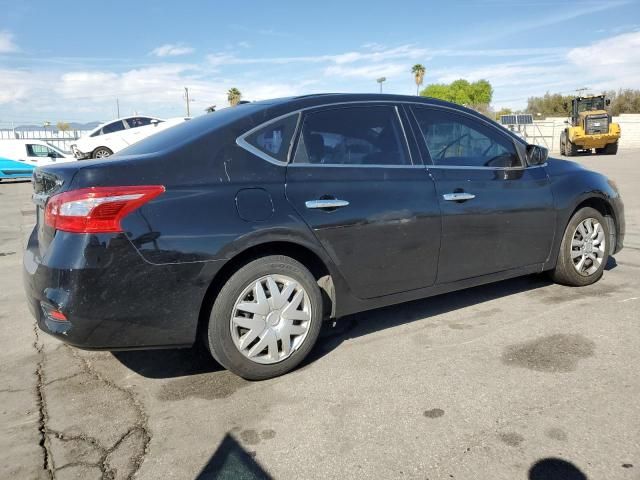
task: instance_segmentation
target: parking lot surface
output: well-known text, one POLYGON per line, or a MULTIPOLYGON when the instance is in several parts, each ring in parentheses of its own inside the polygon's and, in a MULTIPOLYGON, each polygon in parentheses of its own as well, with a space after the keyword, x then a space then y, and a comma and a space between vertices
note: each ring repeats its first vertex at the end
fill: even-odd
POLYGON ((610 176, 619 186, 626 206, 627 232, 624 250, 611 259, 602 281, 585 288, 571 288, 552 284, 542 275, 524 277, 343 318, 325 328, 318 345, 303 367, 285 376, 262 382, 247 382, 221 369, 202 350, 143 351, 114 353, 77 351, 37 331, 24 301, 21 282, 21 250, 35 217, 28 183, 0 183, 0 328, 0 399, 3 434, 0 438, 0 478, 122 478, 157 479, 214 478, 299 478, 534 479, 640 479, 640 282, 640 151, 624 151, 615 156, 582 156, 575 160, 610 176))

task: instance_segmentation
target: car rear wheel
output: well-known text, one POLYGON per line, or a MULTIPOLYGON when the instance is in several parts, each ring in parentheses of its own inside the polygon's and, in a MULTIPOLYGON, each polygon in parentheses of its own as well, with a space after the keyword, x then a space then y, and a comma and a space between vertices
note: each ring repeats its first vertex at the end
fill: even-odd
POLYGON ((237 375, 250 380, 260 380, 279 376, 295 368, 310 352, 318 337, 323 319, 323 304, 320 289, 314 277, 305 266, 290 257, 282 256, 268 256, 250 262, 233 274, 222 288, 215 301, 210 316, 208 330, 208 345, 212 355, 220 364, 237 375))
POLYGON ((601 278, 608 259, 609 249, 609 232, 608 223, 601 213, 591 207, 585 207, 576 212, 567 225, 561 244, 556 267, 551 273, 552 279, 558 283, 571 286, 585 286, 596 282, 601 278))
POLYGON ((105 158, 110 156, 114 153, 108 148, 106 147, 99 147, 93 151, 93 158, 105 158))

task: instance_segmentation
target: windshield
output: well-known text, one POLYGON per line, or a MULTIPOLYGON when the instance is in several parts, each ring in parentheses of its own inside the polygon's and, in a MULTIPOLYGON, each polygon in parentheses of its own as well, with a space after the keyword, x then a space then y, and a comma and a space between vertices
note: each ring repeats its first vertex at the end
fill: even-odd
POLYGON ((582 99, 578 101, 578 114, 585 111, 600 110, 604 110, 604 97, 594 97, 592 98, 588 98, 582 99))
POLYGON ((70 152, 64 150, 54 145, 49 142, 45 142, 49 148, 61 154, 70 154, 70 152))

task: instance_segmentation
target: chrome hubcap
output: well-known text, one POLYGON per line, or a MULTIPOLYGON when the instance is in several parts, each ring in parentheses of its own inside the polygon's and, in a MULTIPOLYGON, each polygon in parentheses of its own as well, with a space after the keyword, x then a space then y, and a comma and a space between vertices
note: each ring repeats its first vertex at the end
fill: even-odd
POLYGON ((100 151, 96 152, 96 158, 103 158, 108 157, 111 155, 105 150, 98 150, 100 151))
POLYGON ((605 233, 600 223, 595 218, 587 218, 578 225, 574 233, 572 241, 571 254, 574 267, 578 273, 584 276, 589 276, 595 273, 602 264, 605 254, 606 242, 605 233))
POLYGON ((231 335, 236 348, 246 357, 257 363, 270 364, 285 360, 303 344, 311 324, 311 306, 309 296, 302 286, 293 278, 283 275, 268 275, 247 286, 236 300, 230 321, 231 335))

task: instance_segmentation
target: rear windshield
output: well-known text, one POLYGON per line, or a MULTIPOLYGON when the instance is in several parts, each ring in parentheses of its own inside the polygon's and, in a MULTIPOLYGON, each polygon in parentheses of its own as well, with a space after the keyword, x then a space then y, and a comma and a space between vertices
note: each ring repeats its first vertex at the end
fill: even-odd
POLYGON ((182 123, 146 138, 118 152, 117 156, 147 154, 165 151, 172 149, 194 140, 214 130, 230 125, 236 121, 265 109, 265 105, 243 104, 238 106, 226 108, 212 113, 208 113, 182 123))

